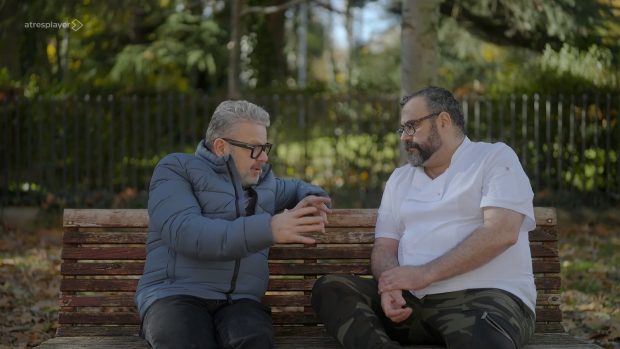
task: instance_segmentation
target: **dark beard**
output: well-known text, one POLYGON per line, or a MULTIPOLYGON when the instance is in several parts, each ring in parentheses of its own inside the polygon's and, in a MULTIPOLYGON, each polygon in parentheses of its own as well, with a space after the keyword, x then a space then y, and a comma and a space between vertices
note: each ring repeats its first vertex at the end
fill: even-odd
POLYGON ((405 150, 407 151, 407 155, 408 161, 412 166, 416 167, 420 166, 425 162, 441 147, 442 143, 441 139, 438 133, 436 123, 434 122, 432 123, 431 132, 428 141, 428 145, 424 145, 417 143, 409 141, 405 142, 405 150), (409 151, 414 149, 418 151, 414 153, 409 151))
POLYGON ((417 167, 422 165, 426 161, 430 158, 434 152, 430 148, 424 147, 417 143, 411 142, 406 142, 405 147, 407 153, 407 157, 408 161, 412 166, 417 167), (409 151, 413 149, 417 149, 417 154, 409 151))

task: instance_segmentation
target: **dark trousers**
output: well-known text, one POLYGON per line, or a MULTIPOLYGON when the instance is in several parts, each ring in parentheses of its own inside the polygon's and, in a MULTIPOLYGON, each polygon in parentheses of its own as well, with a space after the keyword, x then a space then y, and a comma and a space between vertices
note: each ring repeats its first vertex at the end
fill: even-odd
POLYGON ((209 300, 191 296, 180 295, 159 299, 149 307, 142 322, 141 334, 153 348, 253 348, 274 348, 272 322, 270 309, 261 303, 248 299, 237 300, 230 303, 224 300, 209 300))
POLYGON ((497 289, 475 289, 428 295, 420 299, 405 291, 403 295, 408 306, 413 309, 412 316, 400 323, 394 323, 383 314, 376 280, 347 275, 326 275, 315 283, 312 293, 312 305, 327 331, 331 334, 346 348, 400 348, 400 344, 436 344, 443 345, 450 349, 512 349, 521 348, 531 337, 534 331, 535 315, 520 299, 505 291, 497 289))

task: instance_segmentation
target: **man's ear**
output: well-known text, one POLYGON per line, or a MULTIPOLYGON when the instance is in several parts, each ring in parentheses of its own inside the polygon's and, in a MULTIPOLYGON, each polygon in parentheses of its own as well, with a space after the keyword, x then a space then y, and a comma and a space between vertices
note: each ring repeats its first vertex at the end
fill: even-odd
POLYGON ((447 112, 444 111, 440 113, 438 117, 441 126, 446 127, 452 125, 452 120, 450 114, 447 112))
POLYGON ((214 153, 218 156, 223 156, 227 154, 228 152, 228 146, 226 142, 221 138, 216 138, 213 142, 213 146, 212 148, 214 153))

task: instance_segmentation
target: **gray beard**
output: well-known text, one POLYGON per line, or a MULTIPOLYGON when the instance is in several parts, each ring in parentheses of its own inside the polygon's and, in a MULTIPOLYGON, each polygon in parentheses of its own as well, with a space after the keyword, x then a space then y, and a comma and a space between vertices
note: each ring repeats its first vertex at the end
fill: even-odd
POLYGON ((417 167, 422 165, 427 159, 424 158, 421 153, 414 154, 414 153, 409 152, 407 155, 407 159, 410 165, 414 167, 417 167))
POLYGON ((407 157, 409 164, 415 167, 421 166, 425 162, 426 162, 439 147, 436 143, 439 137, 433 134, 429 146, 423 146, 419 144, 415 143, 409 143, 405 145, 405 149, 407 152, 407 157), (418 151, 413 152, 411 151, 415 149, 418 151))
POLYGON ((405 144, 405 149, 407 152, 407 157, 408 161, 412 166, 417 167, 421 166, 425 162, 441 147, 442 143, 438 133, 436 124, 433 122, 431 130, 431 134, 428 141, 428 145, 424 146, 416 143, 409 142, 405 144), (412 148, 418 151, 416 152, 411 152, 412 148))
POLYGON ((421 166, 425 162, 432 156, 433 152, 429 151, 428 149, 424 149, 420 147, 416 144, 417 145, 408 146, 406 147, 407 151, 407 157, 409 164, 415 167, 421 166), (410 149, 416 149, 418 152, 411 152, 410 149))

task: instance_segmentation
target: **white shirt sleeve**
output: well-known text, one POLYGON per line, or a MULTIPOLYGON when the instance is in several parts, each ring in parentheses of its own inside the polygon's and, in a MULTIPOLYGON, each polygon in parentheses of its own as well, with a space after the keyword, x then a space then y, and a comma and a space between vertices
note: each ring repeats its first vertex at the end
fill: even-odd
POLYGON ((400 208, 398 203, 402 201, 398 198, 397 183, 399 177, 400 169, 396 169, 392 174, 388 180, 384 191, 378 213, 375 231, 375 238, 389 238, 397 240, 400 240, 404 232, 404 227, 399 217, 400 208))
POLYGON ((497 207, 510 209, 526 216, 521 227, 521 231, 531 231, 536 227, 533 209, 533 193, 529 179, 525 173, 514 151, 505 144, 501 144, 501 148, 496 153, 491 156, 485 164, 485 167, 480 207, 497 207))

